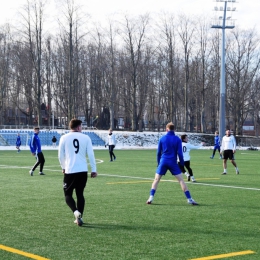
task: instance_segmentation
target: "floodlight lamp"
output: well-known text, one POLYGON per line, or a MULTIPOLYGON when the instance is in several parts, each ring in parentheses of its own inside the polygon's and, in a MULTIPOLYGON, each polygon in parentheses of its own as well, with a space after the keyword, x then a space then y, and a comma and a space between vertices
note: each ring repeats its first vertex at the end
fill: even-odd
POLYGON ((236 9, 236 7, 234 7, 233 6, 232 11, 235 11, 236 9))
POLYGON ((214 10, 217 11, 218 11, 218 7, 214 7, 214 10))
POLYGON ((221 15, 219 18, 220 20, 224 18, 222 17, 221 15))

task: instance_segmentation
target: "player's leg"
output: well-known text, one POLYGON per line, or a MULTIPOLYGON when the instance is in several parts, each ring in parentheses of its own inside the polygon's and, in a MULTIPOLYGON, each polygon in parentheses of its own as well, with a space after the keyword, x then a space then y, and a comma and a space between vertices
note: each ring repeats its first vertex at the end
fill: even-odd
POLYGON ((186 172, 185 167, 180 164, 180 162, 178 162, 179 167, 182 173, 186 175, 188 182, 190 180, 190 176, 188 172, 186 172))
POLYGON ((155 193, 158 186, 159 180, 160 182, 161 177, 160 175, 156 173, 155 176, 154 180, 152 184, 152 186, 150 191, 150 195, 146 203, 149 204, 151 204, 154 198, 155 193))
POLYGON ((75 212, 77 209, 75 200, 74 200, 72 195, 73 195, 74 186, 75 180, 75 174, 64 174, 63 183, 63 187, 65 199, 66 203, 73 212, 75 212))
POLYGON ((115 146, 113 144, 112 146, 112 150, 111 148, 113 159, 116 160, 116 157, 113 151, 115 146))
POLYGON ((45 163, 45 159, 43 154, 41 151, 38 155, 39 160, 40 164, 40 170, 39 174, 41 175, 45 175, 43 172, 43 168, 45 163))
POLYGON ((222 159, 222 156, 220 152, 220 147, 218 147, 218 150, 220 157, 219 159, 222 159))
POLYGON ((227 172, 227 159, 224 159, 223 162, 223 170, 224 170, 222 174, 226 174, 227 172))
POLYGON ((36 158, 36 162, 32 168, 29 172, 30 175, 33 176, 33 173, 36 168, 37 168, 40 163, 40 162, 39 158, 38 153, 35 158, 36 158))
POLYGON ((151 204, 154 198, 155 193, 157 189, 157 188, 162 176, 161 174, 155 173, 155 177, 153 182, 152 185, 150 192, 150 195, 146 203, 149 204, 151 204))
POLYGON ((178 175, 174 175, 177 180, 179 181, 181 188, 185 195, 187 199, 187 202, 190 204, 194 205, 198 205, 198 203, 197 203, 193 200, 189 191, 186 184, 183 179, 181 174, 176 174, 178 175))
POLYGON ((76 219, 74 222, 75 223, 80 226, 83 224, 81 213, 77 208, 76 203, 72 195, 73 195, 73 193, 75 182, 75 178, 76 178, 75 174, 64 174, 63 185, 63 187, 65 198, 66 203, 72 211, 76 219))
POLYGON ((236 174, 239 174, 239 170, 235 161, 234 159, 235 158, 231 159, 231 163, 232 163, 236 170, 236 174))
POLYGON ((109 150, 110 158, 110 162, 114 161, 113 160, 113 150, 112 145, 109 145, 109 150))
POLYGON ((78 211, 82 214, 80 215, 83 216, 85 204, 84 191, 87 182, 88 176, 87 172, 83 172, 85 173, 79 173, 75 175, 78 175, 74 177, 76 177, 75 184, 75 188, 77 200, 77 207, 78 211))
POLYGON ((209 158, 213 159, 215 155, 216 149, 215 145, 213 151, 213 152, 211 157, 209 158))
POLYGON ((186 168, 188 171, 190 178, 187 180, 190 180, 191 178, 192 182, 196 182, 194 176, 193 177, 193 172, 190 166, 190 161, 185 161, 184 163, 186 168))

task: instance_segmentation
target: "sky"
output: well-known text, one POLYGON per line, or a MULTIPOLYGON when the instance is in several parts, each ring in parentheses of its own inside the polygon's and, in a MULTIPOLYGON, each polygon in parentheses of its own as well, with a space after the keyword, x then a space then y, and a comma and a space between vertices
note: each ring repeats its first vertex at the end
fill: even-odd
MULTIPOLYGON (((111 17, 121 13, 132 15, 138 15, 148 13, 154 13, 167 12, 175 14, 182 13, 189 15, 204 15, 208 17, 213 18, 216 13, 213 10, 215 6, 219 5, 218 0, 181 0, 177 1, 171 0, 73 0, 83 6, 82 10, 87 13, 90 14, 95 21, 103 23, 107 21, 106 17, 111 17)), ((231 17, 235 19, 235 26, 244 29, 256 27, 257 30, 260 31, 260 0, 228 0, 228 7, 232 1, 237 1, 233 4, 236 8, 236 10, 231 17)), ((22 4, 26 3, 27 0, 0 0, 1 4, 0 13, 0 25, 4 24, 5 22, 14 23, 22 4)), ((55 0, 48 0, 49 13, 53 12, 54 14, 58 10, 55 4, 55 0)), ((221 12, 217 12, 221 15, 221 12)))

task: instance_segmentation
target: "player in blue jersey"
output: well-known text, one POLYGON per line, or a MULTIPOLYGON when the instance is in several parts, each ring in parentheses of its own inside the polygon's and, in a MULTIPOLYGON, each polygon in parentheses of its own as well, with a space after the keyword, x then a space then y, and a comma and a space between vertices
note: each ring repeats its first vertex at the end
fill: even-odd
POLYGON ((18 132, 16 142, 16 149, 18 150, 17 152, 18 154, 21 150, 20 151, 21 141, 20 134, 18 132))
POLYGON ((162 176, 166 174, 168 169, 176 178, 179 182, 182 189, 187 199, 187 203, 194 205, 199 205, 192 198, 188 189, 182 177, 182 173, 178 165, 177 160, 177 156, 179 157, 180 165, 184 166, 184 161, 183 156, 181 139, 175 135, 174 130, 174 124, 171 122, 166 125, 166 129, 167 133, 159 140, 157 152, 157 160, 158 166, 156 171, 155 176, 150 192, 149 198, 146 203, 151 204, 154 198, 155 193, 158 185, 162 176))
POLYGON ((217 150, 218 150, 220 157, 219 159, 222 159, 222 156, 220 152, 220 143, 219 132, 217 131, 215 132, 214 143, 214 148, 212 156, 209 158, 213 159, 215 155, 216 151, 217 150))
POLYGON ((45 175, 43 172, 44 162, 45 164, 45 159, 41 149, 41 144, 40 139, 38 135, 40 131, 40 128, 38 127, 34 127, 34 133, 32 137, 31 136, 30 144, 30 148, 32 155, 36 157, 36 162, 35 164, 29 172, 30 175, 33 176, 33 173, 36 168, 40 165, 40 170, 39 174, 41 175, 45 175))

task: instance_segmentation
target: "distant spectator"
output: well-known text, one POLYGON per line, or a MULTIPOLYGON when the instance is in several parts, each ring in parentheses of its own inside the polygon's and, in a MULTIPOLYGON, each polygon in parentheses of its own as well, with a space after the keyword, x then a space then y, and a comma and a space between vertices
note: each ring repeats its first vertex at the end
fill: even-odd
POLYGON ((53 148, 57 147, 56 146, 56 144, 57 140, 55 136, 53 136, 52 140, 53 148))
POLYGON ((112 130, 110 127, 109 132, 107 139, 107 142, 105 146, 105 148, 108 144, 110 157, 110 162, 113 162, 113 160, 116 160, 116 157, 113 151, 115 147, 116 143, 115 135, 113 135, 112 130))
POLYGON ((17 152, 18 154, 21 150, 20 151, 21 141, 20 135, 21 134, 17 133, 16 146, 17 151, 18 150, 17 152))

